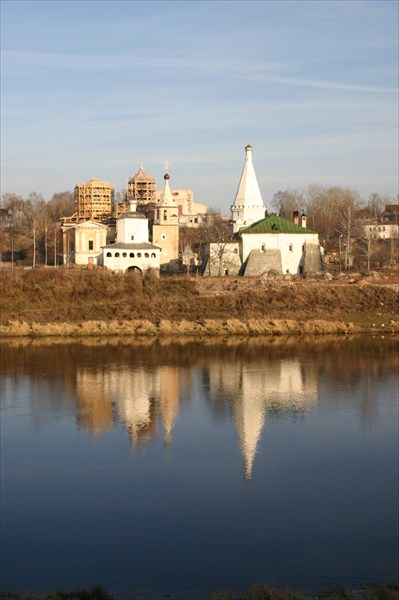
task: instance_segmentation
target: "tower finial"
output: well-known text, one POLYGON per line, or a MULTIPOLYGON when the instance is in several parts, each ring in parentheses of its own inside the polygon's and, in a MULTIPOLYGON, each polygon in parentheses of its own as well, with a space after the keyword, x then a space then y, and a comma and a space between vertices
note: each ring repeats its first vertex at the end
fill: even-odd
POLYGON ((170 161, 166 160, 164 165, 165 167, 165 173, 168 173, 169 163, 169 162, 170 161))

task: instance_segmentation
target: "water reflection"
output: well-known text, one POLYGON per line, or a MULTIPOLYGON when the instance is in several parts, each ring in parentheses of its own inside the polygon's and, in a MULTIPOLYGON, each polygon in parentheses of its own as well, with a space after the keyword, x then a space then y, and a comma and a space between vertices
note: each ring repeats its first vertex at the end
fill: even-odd
POLYGON ((363 423, 371 424, 374 410, 373 387, 375 378, 397 368, 397 338, 351 339, 330 338, 313 339, 281 338, 269 340, 255 338, 246 342, 229 338, 220 353, 220 340, 195 341, 184 339, 167 343, 163 340, 91 340, 62 342, 55 340, 42 341, 22 340, 2 343, 2 391, 13 380, 12 394, 1 394, 12 402, 21 396, 21 386, 29 385, 31 419, 36 426, 61 412, 74 413, 78 429, 98 435, 122 425, 126 430, 133 446, 144 446, 151 442, 161 429, 166 446, 171 447, 173 430, 178 418, 182 403, 192 396, 194 364, 200 373, 200 382, 206 402, 217 419, 229 419, 235 428, 248 480, 252 478, 254 461, 267 417, 271 415, 275 418, 281 413, 300 418, 318 402, 320 377, 329 391, 349 391, 363 380, 360 408, 363 423))
POLYGON ((281 411, 291 411, 300 415, 317 402, 318 392, 318 376, 317 369, 312 365, 302 364, 299 358, 286 360, 270 359, 266 361, 259 357, 249 364, 242 360, 238 363, 225 361, 211 364, 204 371, 204 377, 209 391, 208 398, 211 404, 218 405, 225 403, 231 407, 233 422, 239 438, 241 450, 245 465, 245 475, 247 480, 251 479, 254 460, 267 413, 281 411))
POLYGON ((141 343, 130 339, 19 341, 1 343, 2 511, 1 539, 6 551, 1 553, 4 587, 31 590, 88 587, 96 582, 111 589, 157 588, 165 593, 173 589, 247 589, 258 581, 273 581, 278 587, 291 587, 312 595, 333 584, 355 587, 368 581, 392 580, 397 572, 397 399, 398 338, 330 338, 192 340, 146 340, 141 343))

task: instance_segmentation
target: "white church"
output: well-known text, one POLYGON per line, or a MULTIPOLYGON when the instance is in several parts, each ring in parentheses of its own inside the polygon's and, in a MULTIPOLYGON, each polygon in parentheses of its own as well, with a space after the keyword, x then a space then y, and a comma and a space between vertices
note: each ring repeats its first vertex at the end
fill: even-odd
POLYGON ((226 242, 209 243, 205 249, 202 272, 203 276, 259 276, 272 271, 281 274, 298 275, 312 273, 319 273, 323 271, 323 251, 319 243, 318 234, 306 227, 306 216, 295 212, 291 221, 274 214, 268 216, 260 191, 252 159, 252 146, 247 145, 244 165, 234 203, 231 207, 231 240, 226 242))

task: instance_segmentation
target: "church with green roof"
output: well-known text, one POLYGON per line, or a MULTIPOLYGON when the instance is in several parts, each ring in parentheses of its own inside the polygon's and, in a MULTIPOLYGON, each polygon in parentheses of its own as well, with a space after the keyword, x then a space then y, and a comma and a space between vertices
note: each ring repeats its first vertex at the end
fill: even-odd
POLYGON ((260 276, 271 272, 280 274, 300 275, 322 273, 324 269, 323 249, 320 245, 317 232, 308 228, 305 214, 294 211, 292 221, 274 214, 268 215, 262 199, 252 161, 252 147, 247 145, 245 162, 235 201, 231 208, 231 240, 208 244, 205 250, 202 274, 206 276, 260 276))

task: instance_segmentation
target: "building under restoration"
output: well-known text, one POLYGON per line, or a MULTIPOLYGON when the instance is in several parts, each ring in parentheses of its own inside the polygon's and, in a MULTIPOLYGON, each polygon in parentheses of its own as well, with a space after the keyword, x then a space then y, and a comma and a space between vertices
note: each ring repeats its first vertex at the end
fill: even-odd
POLYGON ((72 221, 85 221, 90 219, 102 222, 107 221, 113 213, 114 201, 114 185, 94 178, 83 184, 76 184, 74 190, 75 213, 69 219, 72 221))

